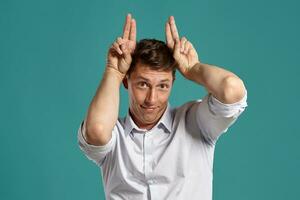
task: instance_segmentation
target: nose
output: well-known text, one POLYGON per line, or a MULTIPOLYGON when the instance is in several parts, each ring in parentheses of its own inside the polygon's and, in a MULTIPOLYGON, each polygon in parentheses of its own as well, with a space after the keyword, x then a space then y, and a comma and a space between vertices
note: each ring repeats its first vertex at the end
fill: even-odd
POLYGON ((154 88, 150 88, 147 94, 147 96, 145 100, 145 103, 148 105, 155 105, 155 104, 157 97, 157 93, 154 88))

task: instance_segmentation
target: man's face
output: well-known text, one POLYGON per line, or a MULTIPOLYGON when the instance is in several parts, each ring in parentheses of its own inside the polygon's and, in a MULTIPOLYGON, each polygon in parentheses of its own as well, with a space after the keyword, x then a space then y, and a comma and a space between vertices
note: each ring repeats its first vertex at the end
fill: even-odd
POLYGON ((134 70, 131 72, 130 76, 127 80, 128 85, 129 101, 130 111, 135 122, 140 128, 150 129, 156 124, 163 114, 168 104, 168 100, 171 90, 173 84, 173 80, 172 71, 160 71, 154 70, 147 66, 140 63, 137 63, 134 70))

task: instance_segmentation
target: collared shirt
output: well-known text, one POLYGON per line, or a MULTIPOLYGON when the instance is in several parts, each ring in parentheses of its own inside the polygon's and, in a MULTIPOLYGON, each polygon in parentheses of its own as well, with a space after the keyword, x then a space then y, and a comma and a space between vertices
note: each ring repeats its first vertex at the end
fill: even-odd
POLYGON ((104 186, 105 194, 107 200, 122 200, 126 199, 133 200, 180 200, 184 199, 195 200, 212 200, 213 164, 214 151, 216 142, 222 133, 225 133, 247 106, 247 90, 244 97, 241 101, 231 104, 224 104, 210 94, 206 95, 202 100, 190 101, 179 107, 175 108, 171 108, 169 103, 162 117, 156 125, 150 130, 140 129, 134 122, 129 113, 125 118, 119 118, 112 132, 112 136, 109 142, 103 146, 96 146, 87 143, 85 139, 85 119, 81 124, 78 130, 78 140, 80 148, 88 158, 97 164, 101 169, 104 186))

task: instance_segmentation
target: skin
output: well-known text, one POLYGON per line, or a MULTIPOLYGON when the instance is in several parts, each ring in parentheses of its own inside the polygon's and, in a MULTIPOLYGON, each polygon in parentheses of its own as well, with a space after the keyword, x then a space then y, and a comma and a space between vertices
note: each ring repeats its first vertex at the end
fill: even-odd
POLYGON ((105 71, 102 79, 94 97, 89 107, 84 125, 86 132, 86 138, 87 143, 98 146, 107 144, 111 137, 112 132, 113 128, 116 123, 118 118, 119 106, 119 102, 120 96, 119 92, 122 81, 125 75, 128 70, 132 60, 131 55, 135 48, 136 44, 136 22, 134 18, 133 19, 130 13, 126 17, 122 37, 118 37, 108 50, 107 61, 105 71))
POLYGON ((185 37, 180 38, 176 25, 174 17, 170 16, 165 26, 166 42, 169 48, 173 50, 173 56, 178 64, 178 69, 185 78, 203 86, 206 90, 223 103, 228 104, 234 103, 240 100, 244 97, 245 93, 245 87, 242 80, 237 76, 231 72, 216 66, 211 65, 202 63, 199 58, 196 50, 191 42, 185 37))
MULTIPOLYGON (((105 71, 102 80, 90 105, 88 111, 84 125, 86 129, 86 139, 89 144, 98 145, 105 145, 110 141, 113 128, 117 122, 119 109, 119 93, 120 87, 123 81, 125 87, 128 89, 130 113, 134 121, 140 128, 151 129, 158 121, 164 113, 172 87, 172 72, 167 72, 152 70, 147 66, 138 63, 135 69, 129 77, 125 77, 130 66, 132 59, 131 55, 134 51, 136 44, 136 21, 129 13, 126 18, 122 37, 118 37, 109 49, 105 71), (167 90, 163 84, 168 84, 169 88, 167 90), (168 81, 161 82, 166 79, 168 81)), ((191 42, 185 37, 180 37, 176 25, 174 17, 170 16, 166 23, 165 27, 166 43, 173 53, 173 56, 178 65, 178 69, 185 78, 203 86, 210 93, 220 101, 227 104, 235 103, 243 98, 245 94, 245 87, 242 80, 232 73, 222 68, 200 62, 197 52, 191 42)))
MULTIPOLYGON (((167 106, 172 87, 172 71, 167 72, 152 70, 147 66, 138 63, 135 69, 132 73, 129 79, 125 78, 125 87, 128 88, 129 100, 130 113, 134 121, 140 128, 149 129, 153 128, 162 116, 167 106), (162 80, 168 80, 163 86, 162 84, 162 80)), ((167 46, 174 51, 174 58, 179 64, 179 69, 182 74, 187 74, 188 67, 195 65, 198 61, 198 56, 196 50, 192 47, 191 43, 187 42, 186 38, 182 38, 181 42, 179 41, 179 37, 174 18, 170 16, 165 28, 167 46)))
POLYGON ((168 103, 168 99, 170 95, 173 83, 172 71, 162 71, 152 70, 149 66, 138 63, 134 71, 131 73, 130 78, 126 79, 124 85, 128 89, 129 99, 129 105, 130 113, 134 121, 138 127, 145 129, 151 129, 159 120, 163 114, 167 107, 168 103))

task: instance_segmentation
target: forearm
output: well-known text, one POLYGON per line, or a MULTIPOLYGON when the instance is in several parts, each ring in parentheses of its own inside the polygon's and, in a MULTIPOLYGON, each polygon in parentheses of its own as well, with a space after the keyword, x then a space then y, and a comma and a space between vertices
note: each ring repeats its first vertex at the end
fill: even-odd
POLYGON ((233 103, 238 101, 244 96, 245 88, 242 80, 237 76, 233 73, 219 67, 206 64, 202 63, 198 63, 191 68, 188 74, 188 78, 193 81, 205 87, 208 92, 213 94, 217 99, 224 103, 233 103))
POLYGON ((99 145, 103 145, 107 143, 111 137, 112 132, 113 128, 116 123, 118 118, 119 106, 120 86, 122 82, 122 77, 120 73, 108 67, 105 71, 103 78, 89 107, 86 120, 86 134, 87 140, 90 144, 99 145))

